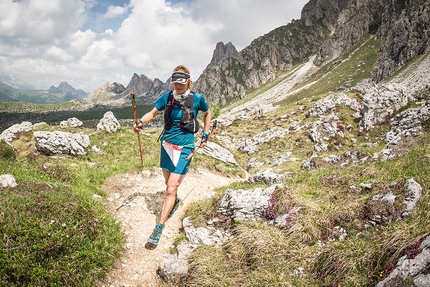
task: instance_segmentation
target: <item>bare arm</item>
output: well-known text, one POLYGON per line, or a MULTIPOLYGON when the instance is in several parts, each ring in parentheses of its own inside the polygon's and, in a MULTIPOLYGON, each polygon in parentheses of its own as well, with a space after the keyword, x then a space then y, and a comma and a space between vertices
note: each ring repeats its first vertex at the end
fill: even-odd
POLYGON ((152 110, 147 113, 141 118, 139 123, 136 125, 134 125, 133 130, 136 132, 140 132, 140 130, 143 125, 144 124, 150 121, 161 112, 154 107, 152 110))
POLYGON ((204 113, 204 124, 203 131, 205 132, 209 131, 210 127, 211 117, 211 113, 209 109, 205 112, 204 113))
MULTIPOLYGON (((209 109, 203 114, 204 116, 204 123, 203 132, 208 132, 210 128, 211 117, 211 113, 209 109)), ((205 147, 207 143, 202 141, 199 147, 201 148, 205 147)))

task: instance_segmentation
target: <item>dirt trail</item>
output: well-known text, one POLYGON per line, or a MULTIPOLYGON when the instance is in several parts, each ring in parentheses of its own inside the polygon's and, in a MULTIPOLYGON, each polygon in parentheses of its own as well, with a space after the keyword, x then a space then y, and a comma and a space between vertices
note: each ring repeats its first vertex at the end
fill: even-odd
POLYGON ((126 236, 125 250, 112 271, 97 287, 156 287, 163 286, 163 282, 156 273, 164 254, 169 253, 182 225, 182 219, 187 205, 192 202, 210 196, 216 187, 227 185, 235 180, 222 176, 207 170, 190 170, 178 190, 178 196, 184 200, 172 218, 167 221, 158 247, 153 250, 147 250, 144 246, 156 223, 164 196, 165 185, 161 169, 156 168, 145 170, 140 173, 128 173, 109 178, 103 188, 108 194, 104 201, 107 207, 122 225, 123 231, 126 236), (130 198, 129 203, 123 204, 127 197, 130 198))

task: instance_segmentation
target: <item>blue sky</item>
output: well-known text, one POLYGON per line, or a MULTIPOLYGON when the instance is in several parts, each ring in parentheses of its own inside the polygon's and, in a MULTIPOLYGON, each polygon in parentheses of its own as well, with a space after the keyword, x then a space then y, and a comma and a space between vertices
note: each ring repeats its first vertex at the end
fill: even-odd
POLYGON ((90 29, 95 32, 100 33, 104 31, 109 28, 119 28, 123 20, 124 20, 129 16, 131 12, 129 6, 129 1, 113 0, 105 0, 103 1, 97 1, 97 4, 88 11, 89 16, 87 21, 83 27, 82 30, 90 29))
POLYGON ((181 0, 57 0, 0 0, 0 74, 11 75, 40 89, 47 89, 52 85, 57 86, 61 81, 66 81, 73 86, 88 92, 93 91, 107 82, 118 82, 126 86, 134 73, 140 74, 166 81, 177 64, 184 64, 190 68, 192 77, 195 81, 211 59, 214 48, 218 42, 232 42, 239 51, 248 45, 256 38, 282 25, 288 24, 291 20, 300 18, 300 12, 308 0, 181 0))

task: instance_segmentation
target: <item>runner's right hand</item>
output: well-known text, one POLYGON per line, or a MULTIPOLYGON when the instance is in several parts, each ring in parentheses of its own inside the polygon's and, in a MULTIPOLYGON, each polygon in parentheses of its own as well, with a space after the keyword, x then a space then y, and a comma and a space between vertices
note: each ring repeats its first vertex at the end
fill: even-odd
POLYGON ((133 125, 133 131, 137 133, 141 133, 140 132, 142 128, 143 124, 141 120, 138 121, 138 122, 133 125))

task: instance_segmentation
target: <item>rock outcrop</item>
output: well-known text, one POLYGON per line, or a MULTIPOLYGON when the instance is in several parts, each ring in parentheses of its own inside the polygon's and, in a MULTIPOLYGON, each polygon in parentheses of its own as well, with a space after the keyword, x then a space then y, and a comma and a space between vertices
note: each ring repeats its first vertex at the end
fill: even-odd
POLYGON ((223 59, 227 57, 236 55, 238 52, 234 46, 230 41, 226 45, 222 42, 218 42, 214 51, 213 54, 211 61, 206 68, 208 68, 217 64, 223 59))
POLYGON ((119 122, 111 111, 109 111, 105 113, 103 117, 97 125, 97 131, 105 130, 106 131, 111 132, 115 132, 121 127, 119 122))
POLYGON ((90 143, 89 136, 85 134, 81 133, 75 134, 63 132, 55 131, 57 132, 47 132, 38 131, 34 132, 35 144, 37 151, 43 154, 48 155, 60 154, 73 155, 83 155, 87 154, 90 143))

